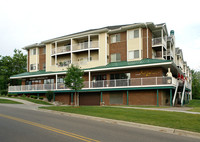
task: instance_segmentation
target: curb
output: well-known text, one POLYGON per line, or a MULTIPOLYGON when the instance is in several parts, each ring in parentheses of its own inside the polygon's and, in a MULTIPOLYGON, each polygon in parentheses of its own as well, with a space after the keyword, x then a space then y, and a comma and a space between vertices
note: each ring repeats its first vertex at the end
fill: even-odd
POLYGON ((98 117, 85 115, 80 114, 76 114, 64 112, 61 112, 52 110, 40 109, 38 107, 38 111, 51 113, 56 114, 68 116, 79 118, 94 120, 96 121, 103 122, 107 123, 120 125, 125 126, 137 128, 148 130, 150 130, 160 132, 172 134, 182 136, 189 137, 193 138, 200 139, 200 133, 196 132, 194 132, 183 130, 178 129, 170 128, 163 127, 150 125, 146 124, 142 124, 133 122, 128 122, 120 120, 116 120, 112 119, 98 117))

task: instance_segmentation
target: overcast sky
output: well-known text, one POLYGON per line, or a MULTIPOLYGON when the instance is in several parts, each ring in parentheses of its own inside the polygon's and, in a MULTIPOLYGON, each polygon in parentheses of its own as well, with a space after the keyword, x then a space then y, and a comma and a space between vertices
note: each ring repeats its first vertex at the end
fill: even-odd
POLYGON ((20 49, 25 46, 45 40, 89 29, 100 28, 106 26, 144 22, 155 22, 153 24, 166 23, 169 33, 171 29, 175 31, 176 43, 176 47, 180 47, 183 51, 183 55, 184 59, 192 69, 200 69, 200 17, 199 19, 200 10, 199 6, 200 2, 199 0, 139 0, 133 0, 0 0, 0 55, 13 55, 13 49, 20 49))

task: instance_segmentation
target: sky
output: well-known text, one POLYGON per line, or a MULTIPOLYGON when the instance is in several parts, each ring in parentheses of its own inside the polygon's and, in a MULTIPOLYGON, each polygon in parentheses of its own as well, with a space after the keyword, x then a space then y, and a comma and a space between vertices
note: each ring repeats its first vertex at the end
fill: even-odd
POLYGON ((200 17, 199 19, 200 10, 199 6, 200 2, 199 0, 166 0, 164 1, 158 0, 84 0, 0 0, 0 55, 4 56, 8 55, 12 57, 14 49, 21 49, 25 46, 43 41, 49 39, 82 31, 92 29, 115 25, 128 24, 144 22, 152 22, 155 24, 166 23, 168 31, 173 30, 175 31, 176 43, 176 47, 183 49, 183 57, 191 69, 200 70, 200 17))

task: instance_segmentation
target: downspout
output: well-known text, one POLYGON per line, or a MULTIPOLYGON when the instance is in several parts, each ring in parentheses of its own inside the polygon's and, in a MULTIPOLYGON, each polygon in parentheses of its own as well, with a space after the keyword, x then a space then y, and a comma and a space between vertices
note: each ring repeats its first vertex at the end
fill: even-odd
POLYGON ((148 57, 148 28, 146 22, 145 25, 147 29, 147 59, 148 57))

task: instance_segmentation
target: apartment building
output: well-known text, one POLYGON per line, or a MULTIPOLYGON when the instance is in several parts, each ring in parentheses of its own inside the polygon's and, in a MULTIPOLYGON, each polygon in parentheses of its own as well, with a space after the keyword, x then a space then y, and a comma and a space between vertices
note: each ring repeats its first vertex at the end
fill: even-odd
POLYGON ((47 91, 54 91, 54 101, 58 101, 64 104, 72 105, 76 103, 80 105, 171 105, 182 105, 192 98, 191 89, 191 73, 189 68, 183 58, 183 54, 181 48, 176 48, 174 32, 173 30, 168 34, 167 28, 165 23, 161 24, 156 24, 149 22, 147 23, 139 23, 115 26, 111 26, 95 29, 85 31, 68 35, 47 40, 24 47, 23 49, 27 50, 27 72, 11 76, 10 79, 21 79, 23 83, 19 86, 9 86, 9 93, 15 93, 29 95, 34 94, 38 96, 44 96, 47 91), (68 89, 64 84, 64 79, 67 68, 70 64, 78 65, 84 72, 84 88, 78 91, 78 95, 74 96, 73 90, 68 89))

